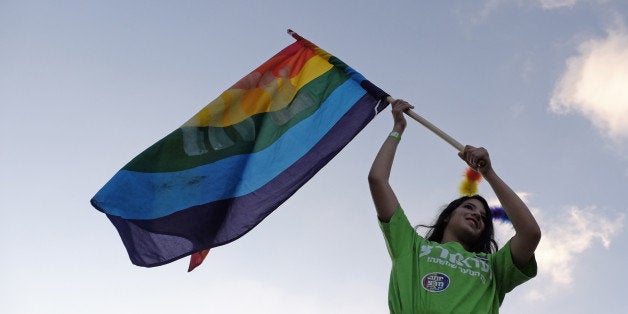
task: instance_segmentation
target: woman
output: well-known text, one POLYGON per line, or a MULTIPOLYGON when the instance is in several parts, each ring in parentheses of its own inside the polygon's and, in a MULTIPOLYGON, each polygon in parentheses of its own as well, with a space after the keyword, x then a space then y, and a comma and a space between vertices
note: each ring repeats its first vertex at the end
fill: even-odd
POLYGON ((497 313, 506 293, 536 275, 536 264, 534 252, 541 238, 540 228, 526 205, 506 183, 494 172, 487 150, 467 145, 459 155, 472 168, 479 171, 492 188, 511 221, 516 233, 499 251, 493 239, 493 228, 489 207, 481 196, 464 197, 454 201, 443 211, 428 233, 427 239, 417 234, 406 217, 389 183, 390 174, 396 150, 406 126, 404 112, 414 107, 402 100, 392 102, 393 129, 376 156, 368 177, 371 192, 381 226, 392 261, 392 268, 389 289, 389 307, 391 313, 497 313))

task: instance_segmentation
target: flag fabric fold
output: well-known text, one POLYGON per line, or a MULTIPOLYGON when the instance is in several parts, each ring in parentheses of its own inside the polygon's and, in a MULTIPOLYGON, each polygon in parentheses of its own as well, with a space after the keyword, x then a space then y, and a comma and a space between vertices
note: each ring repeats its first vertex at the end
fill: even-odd
POLYGON ((106 214, 117 230, 133 264, 140 266, 151 267, 165 264, 186 256, 234 241, 252 229, 294 193, 324 166, 366 126, 388 104, 385 99, 387 94, 346 64, 297 34, 289 31, 296 41, 282 50, 220 95, 180 127, 138 155, 114 175, 90 201, 93 206, 106 214))

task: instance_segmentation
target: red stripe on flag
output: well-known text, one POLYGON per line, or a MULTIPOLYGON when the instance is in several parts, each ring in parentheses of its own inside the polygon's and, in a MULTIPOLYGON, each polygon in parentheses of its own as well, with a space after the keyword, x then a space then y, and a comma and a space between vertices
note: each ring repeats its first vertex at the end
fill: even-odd
POLYGON ((200 251, 195 253, 191 255, 190 260, 188 271, 189 273, 202 263, 209 252, 209 249, 206 250, 200 251))

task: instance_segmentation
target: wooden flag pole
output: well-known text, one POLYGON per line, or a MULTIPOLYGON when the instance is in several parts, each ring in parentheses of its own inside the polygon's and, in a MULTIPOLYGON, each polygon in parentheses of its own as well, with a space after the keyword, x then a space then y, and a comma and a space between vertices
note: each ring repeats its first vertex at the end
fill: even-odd
MULTIPOLYGON (((405 113, 410 117, 423 125, 431 131, 440 137, 459 151, 463 151, 464 147, 462 144, 450 136, 430 122, 413 111, 408 109, 405 113)), ((386 99, 391 104, 395 99, 388 95, 386 99)))

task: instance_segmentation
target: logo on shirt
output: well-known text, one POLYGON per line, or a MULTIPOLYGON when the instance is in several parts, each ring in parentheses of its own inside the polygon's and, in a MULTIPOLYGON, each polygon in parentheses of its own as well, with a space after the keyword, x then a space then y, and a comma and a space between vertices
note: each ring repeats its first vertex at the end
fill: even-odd
POLYGON ((422 285, 424 289, 430 292, 441 292, 447 289, 450 283, 450 279, 446 274, 438 272, 433 272, 435 273, 430 273, 424 276, 422 280, 422 285))

